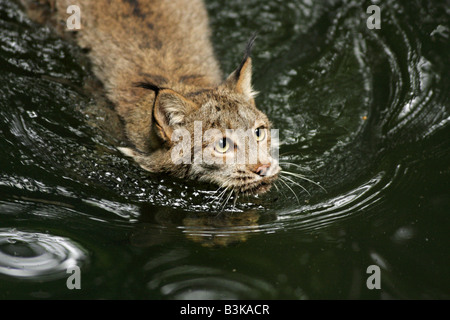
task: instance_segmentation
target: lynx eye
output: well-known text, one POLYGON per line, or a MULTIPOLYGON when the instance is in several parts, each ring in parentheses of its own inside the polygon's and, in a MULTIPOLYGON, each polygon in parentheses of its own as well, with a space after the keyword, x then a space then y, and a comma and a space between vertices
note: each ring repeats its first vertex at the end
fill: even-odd
POLYGON ((216 143, 215 148, 218 152, 223 153, 227 152, 229 149, 232 143, 228 138, 220 138, 216 143))
POLYGON ((262 141, 266 136, 266 130, 262 128, 256 128, 254 132, 256 140, 258 141, 262 141))

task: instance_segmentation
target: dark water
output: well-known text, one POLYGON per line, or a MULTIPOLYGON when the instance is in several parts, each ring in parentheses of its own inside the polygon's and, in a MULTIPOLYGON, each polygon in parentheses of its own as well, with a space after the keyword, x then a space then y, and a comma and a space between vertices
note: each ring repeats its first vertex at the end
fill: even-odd
POLYGON ((361 299, 450 299, 450 130, 449 71, 450 3, 443 1, 381 1, 381 30, 366 28, 368 1, 207 1, 214 37, 214 44, 224 70, 230 73, 239 62, 245 42, 255 30, 260 32, 254 52, 254 86, 260 92, 257 103, 280 131, 282 160, 286 170, 301 173, 321 186, 301 180, 307 192, 294 183, 287 186, 280 182, 266 197, 240 199, 234 212, 228 206, 220 216, 209 200, 216 188, 145 173, 115 150, 113 140, 96 127, 109 122, 107 115, 95 110, 95 100, 81 88, 92 73, 80 60, 80 50, 56 36, 47 28, 31 23, 14 1, 0 0, 0 298, 96 298, 199 299, 224 298, 251 299, 361 299), (81 290, 66 289, 67 268, 76 265, 81 268, 81 290), (366 284, 370 264, 381 267, 381 289, 369 290, 366 284))

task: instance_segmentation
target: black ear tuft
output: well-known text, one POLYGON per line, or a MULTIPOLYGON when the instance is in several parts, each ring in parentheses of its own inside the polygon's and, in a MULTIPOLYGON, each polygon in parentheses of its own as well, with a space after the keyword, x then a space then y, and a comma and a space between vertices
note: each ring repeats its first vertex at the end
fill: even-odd
POLYGON ((162 88, 161 88, 154 84, 149 82, 136 82, 138 83, 134 83, 134 86, 154 91, 157 95, 159 92, 162 88))
POLYGON ((240 72, 248 58, 250 57, 257 34, 258 33, 254 32, 249 40, 248 40, 246 48, 244 52, 244 56, 238 69, 237 68, 236 76, 237 80, 240 76, 240 72))

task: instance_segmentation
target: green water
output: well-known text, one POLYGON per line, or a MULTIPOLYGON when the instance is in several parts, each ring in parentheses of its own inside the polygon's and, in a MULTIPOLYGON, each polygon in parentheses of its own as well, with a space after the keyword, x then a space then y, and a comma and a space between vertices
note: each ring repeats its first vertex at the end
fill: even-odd
POLYGON ((268 1, 208 0, 214 46, 225 73, 231 72, 239 63, 246 41, 255 30, 259 35, 254 51, 254 88, 260 92, 256 102, 280 131, 280 154, 284 169, 304 175, 322 186, 300 180, 302 187, 280 183, 268 194, 259 198, 245 197, 220 215, 209 202, 216 188, 147 173, 117 152, 112 139, 97 128, 110 121, 99 112, 89 113, 96 101, 82 89, 92 71, 81 62, 82 51, 59 38, 47 28, 31 22, 14 1, 0 0, 0 299, 83 298, 150 299, 450 299, 450 131, 449 70, 450 5, 444 1, 381 1, 381 30, 366 28, 368 1, 268 1), (81 290, 68 290, 66 269, 77 264, 81 271, 81 290), (366 284, 370 264, 380 267, 381 289, 369 289, 366 284))

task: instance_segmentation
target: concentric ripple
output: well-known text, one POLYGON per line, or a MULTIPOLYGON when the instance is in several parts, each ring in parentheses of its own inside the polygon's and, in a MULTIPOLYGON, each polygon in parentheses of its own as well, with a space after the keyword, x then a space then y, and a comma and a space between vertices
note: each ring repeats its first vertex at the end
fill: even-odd
POLYGON ((250 276, 246 276, 233 270, 225 271, 219 268, 188 264, 183 264, 186 254, 178 250, 174 250, 166 253, 147 263, 144 269, 152 274, 152 278, 147 284, 147 288, 152 291, 157 291, 167 298, 174 299, 186 299, 190 300, 213 299, 238 299, 244 296, 253 299, 257 299, 263 296, 270 296, 274 297, 276 291, 272 284, 263 280, 250 276))
POLYGON ((81 264, 86 262, 87 256, 84 249, 69 239, 64 237, 55 236, 47 234, 21 231, 13 229, 0 229, 0 274, 12 277, 30 280, 51 280, 66 277, 68 268, 81 264))

